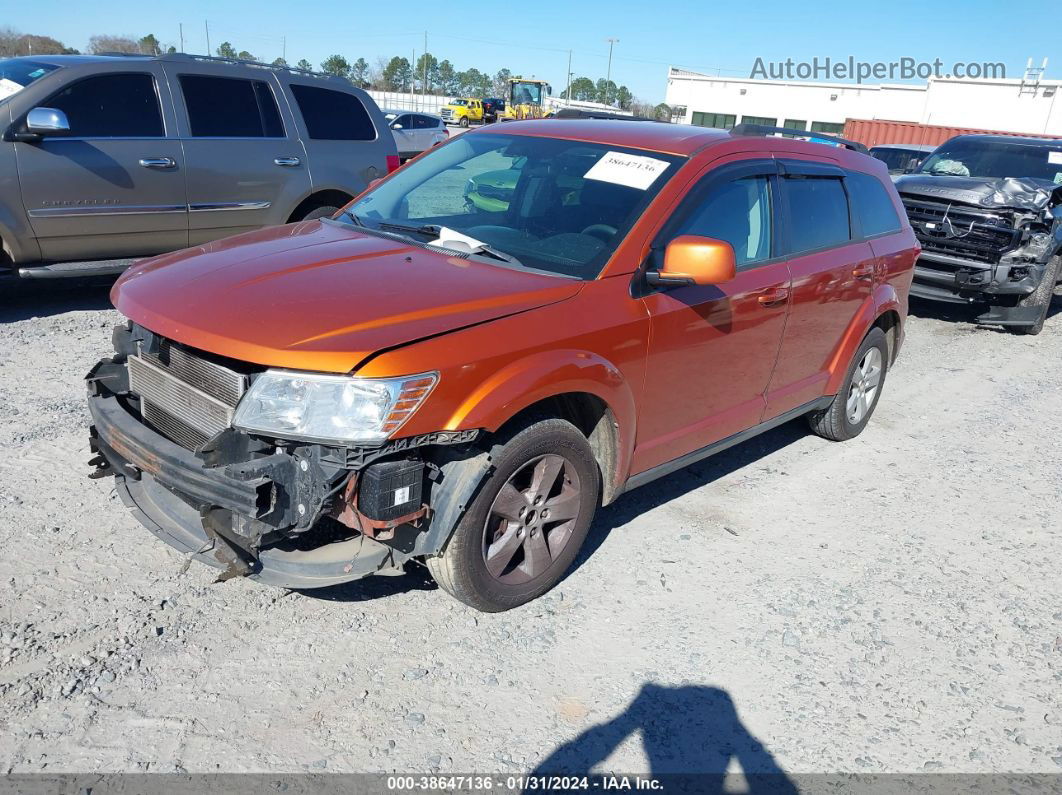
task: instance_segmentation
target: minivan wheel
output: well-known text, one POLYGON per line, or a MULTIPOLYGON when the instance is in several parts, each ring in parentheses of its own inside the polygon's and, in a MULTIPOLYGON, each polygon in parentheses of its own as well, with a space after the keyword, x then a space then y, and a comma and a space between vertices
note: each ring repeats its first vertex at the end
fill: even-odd
POLYGON ((331 217, 340 209, 334 206, 326 205, 313 208, 300 219, 300 221, 312 220, 331 217))
POLYGON ((491 456, 494 466, 465 513, 441 555, 427 559, 428 569, 441 588, 462 602, 484 612, 500 612, 522 605, 548 591, 562 578, 574 560, 586 536, 598 504, 600 488, 600 473, 585 436, 569 422, 553 418, 536 421, 492 447, 491 456))
POLYGON ((841 388, 826 408, 808 415, 809 426, 819 436, 835 441, 844 441, 855 437, 864 429, 875 409, 883 388, 888 365, 888 343, 883 329, 875 327, 867 334, 850 364, 841 388))

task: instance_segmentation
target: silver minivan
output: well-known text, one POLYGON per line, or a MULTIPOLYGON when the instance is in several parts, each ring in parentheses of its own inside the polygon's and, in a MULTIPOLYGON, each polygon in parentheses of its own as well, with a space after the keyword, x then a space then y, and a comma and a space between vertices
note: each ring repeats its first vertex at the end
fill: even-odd
POLYGON ((400 165, 395 141, 378 107, 366 93, 342 78, 254 63, 180 54, 159 56, 33 56, 0 60, 0 263, 28 278, 118 272, 134 258, 168 252, 257 228, 330 215, 377 179, 400 165))

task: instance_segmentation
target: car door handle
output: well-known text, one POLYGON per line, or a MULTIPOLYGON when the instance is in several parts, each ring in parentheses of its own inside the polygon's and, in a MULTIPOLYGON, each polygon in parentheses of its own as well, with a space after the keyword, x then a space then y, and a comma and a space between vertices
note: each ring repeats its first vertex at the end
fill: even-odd
POLYGON ((298 166, 301 164, 301 160, 297 157, 279 157, 274 159, 274 163, 279 166, 292 167, 298 166))
POLYGON ((853 277, 860 279, 872 279, 876 273, 876 269, 874 265, 871 264, 867 265, 862 265, 855 268, 852 272, 853 277))
POLYGON ((790 292, 788 288, 770 288, 758 295, 757 299, 760 304, 764 306, 771 306, 783 303, 788 300, 790 292))
POLYGON ((173 158, 167 157, 158 157, 156 158, 143 158, 139 160, 139 165, 146 168, 161 169, 170 169, 176 167, 176 162, 173 158))

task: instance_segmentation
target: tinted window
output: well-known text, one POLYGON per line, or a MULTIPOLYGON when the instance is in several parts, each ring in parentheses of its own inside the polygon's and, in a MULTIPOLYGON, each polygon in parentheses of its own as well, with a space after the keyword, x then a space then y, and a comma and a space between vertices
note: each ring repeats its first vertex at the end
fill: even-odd
POLYGON ((797 253, 842 244, 850 239, 849 211, 845 193, 840 179, 815 177, 787 177, 784 181, 787 196, 790 219, 791 253, 797 253))
POLYGON ((811 126, 811 132, 819 132, 838 135, 842 133, 844 128, 844 123, 813 122, 811 126))
POLYGON ((88 78, 71 84, 40 104, 61 110, 66 114, 72 135, 78 137, 164 137, 164 128, 153 77, 148 74, 109 74, 88 78))
POLYGON ((736 120, 736 115, 729 114, 694 111, 690 122, 694 125, 713 128, 726 129, 735 126, 736 120))
POLYGON ((181 75, 179 79, 189 118, 192 135, 196 137, 283 137, 284 133, 276 101, 266 82, 194 75, 181 75))
POLYGON ((292 85, 291 89, 305 121, 310 139, 336 140, 374 140, 377 135, 371 118, 358 97, 347 93, 316 87, 301 85, 292 85))
POLYGON ((858 218, 862 234, 866 237, 900 230, 901 222, 886 188, 873 176, 857 172, 849 172, 846 177, 846 185, 854 215, 858 218))
POLYGON ((413 126, 412 119, 411 115, 407 114, 399 117, 393 123, 399 125, 404 129, 411 129, 413 126))
POLYGON ((777 118, 767 117, 761 117, 744 115, 742 118, 742 124, 749 124, 767 126, 772 127, 777 126, 777 118))
POLYGON ((417 129, 430 129, 438 127, 438 121, 432 117, 421 115, 416 115, 414 118, 414 127, 417 129))
POLYGON ((757 176, 739 179, 717 187, 707 193, 692 214, 682 224, 677 234, 689 234, 709 237, 730 242, 734 249, 736 261, 739 266, 769 259, 771 255, 771 207, 769 181, 766 177, 757 176))

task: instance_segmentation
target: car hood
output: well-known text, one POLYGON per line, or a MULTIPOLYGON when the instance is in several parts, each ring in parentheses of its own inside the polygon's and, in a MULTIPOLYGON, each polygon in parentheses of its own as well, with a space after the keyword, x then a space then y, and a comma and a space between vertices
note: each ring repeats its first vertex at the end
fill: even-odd
POLYGON ((349 372, 375 352, 569 299, 580 291, 583 282, 479 262, 362 232, 353 227, 326 221, 312 221, 265 229, 143 261, 130 268, 114 286, 111 296, 116 308, 133 321, 167 338, 219 355, 268 366, 327 372, 349 372))
POLYGON ((988 178, 922 174, 918 173, 902 176, 894 182, 897 192, 932 199, 976 205, 988 208, 1005 208, 1039 211, 1053 201, 1058 202, 1061 191, 1059 186, 1049 181, 1036 178, 988 178))

